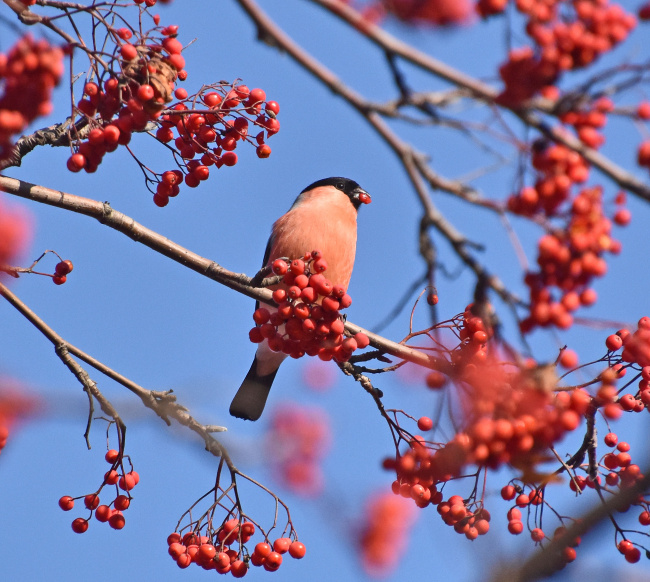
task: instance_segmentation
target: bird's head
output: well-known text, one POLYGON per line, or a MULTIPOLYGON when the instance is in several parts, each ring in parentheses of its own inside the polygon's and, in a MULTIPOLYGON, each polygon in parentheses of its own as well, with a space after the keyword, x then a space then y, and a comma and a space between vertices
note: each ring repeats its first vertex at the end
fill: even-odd
POLYGON ((339 177, 330 177, 314 182, 303 190, 301 194, 312 190, 316 188, 330 186, 335 188, 348 196, 348 197, 357 210, 361 204, 368 204, 372 201, 370 195, 355 181, 347 178, 339 177))

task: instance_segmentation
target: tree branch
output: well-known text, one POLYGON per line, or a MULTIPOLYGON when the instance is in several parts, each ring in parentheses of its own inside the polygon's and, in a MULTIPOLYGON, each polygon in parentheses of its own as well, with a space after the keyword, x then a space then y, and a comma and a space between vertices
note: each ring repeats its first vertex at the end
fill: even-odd
MULTIPOLYGON (((0 190, 16 196, 82 214, 96 219, 103 224, 198 273, 249 297, 268 304, 274 304, 271 290, 253 287, 251 278, 246 275, 232 272, 212 261, 199 255, 144 226, 133 219, 113 209, 109 204, 63 192, 50 189, 0 175, 0 190)), ((386 354, 430 368, 445 370, 448 366, 447 361, 375 334, 350 322, 346 322, 345 327, 349 334, 363 332, 369 337, 371 345, 386 354)))

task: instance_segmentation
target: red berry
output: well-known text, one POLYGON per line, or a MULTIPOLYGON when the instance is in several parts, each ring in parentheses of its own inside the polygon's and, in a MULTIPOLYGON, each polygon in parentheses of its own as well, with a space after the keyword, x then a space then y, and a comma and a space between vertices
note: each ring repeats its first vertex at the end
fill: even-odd
POLYGON ((59 499, 58 503, 60 508, 65 511, 70 511, 74 506, 74 500, 72 497, 68 496, 63 496, 59 499))
POLYGON ((110 527, 114 529, 119 530, 123 528, 125 524, 125 519, 120 510, 115 510, 111 515, 108 520, 110 527))
POLYGON ((117 471, 113 469, 105 473, 104 477, 104 481, 108 484, 113 485, 117 483, 120 478, 120 477, 117 471))
POLYGON ((359 332, 354 335, 354 337, 357 343, 357 348, 359 349, 363 349, 369 345, 370 341, 367 335, 361 332, 359 332))
POLYGON ((123 495, 119 495, 115 500, 114 503, 115 509, 122 511, 127 510, 130 505, 130 500, 127 496, 123 495))
POLYGON ((305 556, 306 552, 306 548, 304 544, 298 541, 294 541, 289 548, 289 553, 293 558, 297 559, 301 559, 305 556))
POLYGON ((279 554, 283 554, 289 551, 290 546, 292 542, 290 538, 279 538, 274 541, 273 546, 273 550, 279 554))
POLYGON ((501 495, 503 499, 508 501, 514 499, 516 494, 516 490, 514 486, 510 485, 505 485, 501 490, 501 495))
POLYGON ((116 125, 110 124, 104 128, 104 139, 107 144, 117 144, 120 137, 120 130, 116 125))
POLYGON ((623 343, 622 339, 619 335, 615 334, 610 334, 606 339, 606 347, 611 351, 616 351, 622 347, 623 343))
POLYGON ((432 292, 432 293, 427 294, 427 303, 432 306, 437 304, 439 300, 438 296, 437 294, 432 292))
POLYGON ((428 431, 432 429, 433 427, 433 421, 431 418, 423 416, 418 420, 417 425, 420 431, 428 431))
POLYGON ((191 564, 192 560, 190 556, 186 553, 182 553, 184 554, 179 555, 177 559, 177 564, 179 568, 183 569, 187 568, 191 564))
POLYGON ((125 43, 120 50, 122 57, 126 60, 131 60, 137 57, 137 51, 136 47, 129 43, 125 43))
POLYGON ((641 525, 646 526, 650 525, 650 512, 648 511, 643 511, 639 516, 638 520, 641 525))
POLYGON ((565 368, 570 369, 577 367, 578 363, 578 357, 576 352, 572 350, 568 349, 564 349, 561 353, 558 362, 561 366, 565 368))
POLYGON ((531 536, 532 540, 536 542, 540 542, 544 540, 545 536, 543 530, 539 528, 536 528, 531 531, 531 536))
POLYGON ((252 105, 259 102, 263 102, 266 98, 266 94, 263 90, 258 88, 253 88, 250 92, 247 104, 252 105))
POLYGON ((181 43, 177 39, 172 37, 168 37, 163 40, 162 44, 164 49, 170 54, 180 54, 183 48, 181 43))
POLYGON ((221 160, 225 166, 234 166, 237 162, 237 154, 233 152, 225 152, 221 158, 221 160))
POLYGON ((234 578, 241 578, 245 576, 248 572, 248 568, 245 562, 241 560, 236 560, 231 564, 231 568, 230 572, 234 578))
POLYGON ((636 563, 640 560, 641 554, 639 548, 634 547, 628 551, 625 552, 624 556, 626 561, 630 563, 636 563))
POLYGON ((428 374, 426 378, 426 382, 427 386, 431 389, 439 389, 445 386, 447 382, 446 376, 439 372, 434 370, 428 374))
POLYGON ((88 521, 82 518, 76 518, 71 525, 74 532, 80 534, 85 532, 88 528, 88 521))
POLYGON ((135 487, 136 483, 134 477, 129 473, 119 478, 118 484, 119 488, 124 490, 129 491, 135 487))
POLYGON ((646 101, 642 101, 644 102, 639 103, 637 110, 637 116, 641 119, 646 120, 650 120, 650 102, 646 101))
POLYGON ((98 495, 96 494, 88 494, 90 495, 86 495, 84 499, 84 503, 87 509, 92 510, 96 509, 99 505, 100 500, 98 495))
POLYGON ((70 273, 73 269, 73 265, 71 261, 66 260, 58 263, 55 267, 55 274, 59 276, 64 276, 70 273))
POLYGON ((255 546, 254 553, 263 558, 266 558, 272 551, 271 545, 265 542, 260 542, 255 546))
POLYGON ((67 162, 67 168, 72 172, 78 172, 82 170, 86 165, 87 161, 85 155, 78 153, 74 153, 76 154, 71 155, 67 162))
POLYGON ((618 442, 618 438, 616 434, 611 432, 607 434, 606 434, 604 438, 604 442, 607 446, 612 447, 616 446, 618 442))
POLYGON ((139 100, 143 102, 150 101, 154 96, 154 88, 150 85, 146 84, 142 85, 138 88, 137 95, 139 100))
POLYGON ((265 109, 267 113, 271 113, 276 116, 279 112, 280 108, 279 104, 275 101, 267 101, 265 109))
POLYGON ((103 522, 108 521, 112 513, 112 509, 106 505, 99 505, 95 511, 95 516, 98 521, 103 522))
POLYGON ((56 275, 52 277, 54 284, 59 285, 61 285, 65 283, 67 279, 68 278, 64 275, 60 276, 56 275))
POLYGON ((515 501, 518 507, 525 507, 530 503, 529 496, 525 494, 521 493, 523 494, 518 495, 515 501))
POLYGON ((112 464, 116 462, 119 456, 119 452, 116 450, 111 449, 106 452, 105 456, 105 460, 110 464, 112 464))

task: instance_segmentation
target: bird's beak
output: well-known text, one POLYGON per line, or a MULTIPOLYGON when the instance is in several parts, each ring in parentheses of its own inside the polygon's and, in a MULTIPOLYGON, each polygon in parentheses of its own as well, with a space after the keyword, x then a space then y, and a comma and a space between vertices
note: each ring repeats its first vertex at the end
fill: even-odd
POLYGON ((371 203, 371 197, 366 191, 361 188, 356 188, 354 191, 353 198, 360 203, 367 204, 371 203))

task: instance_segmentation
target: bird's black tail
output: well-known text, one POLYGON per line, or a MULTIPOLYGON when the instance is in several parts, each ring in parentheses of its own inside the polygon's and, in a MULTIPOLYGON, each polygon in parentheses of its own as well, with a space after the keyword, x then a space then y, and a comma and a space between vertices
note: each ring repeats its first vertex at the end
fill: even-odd
POLYGON ((259 419, 264 409, 272 384, 277 373, 277 369, 268 375, 260 376, 257 373, 257 358, 255 358, 246 376, 232 401, 229 412, 232 416, 253 421, 259 419))

